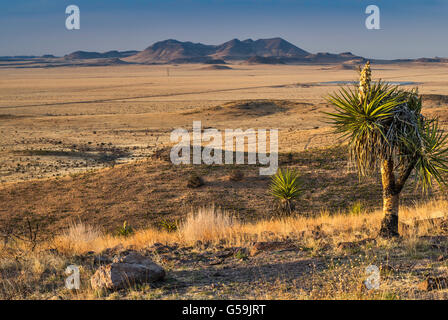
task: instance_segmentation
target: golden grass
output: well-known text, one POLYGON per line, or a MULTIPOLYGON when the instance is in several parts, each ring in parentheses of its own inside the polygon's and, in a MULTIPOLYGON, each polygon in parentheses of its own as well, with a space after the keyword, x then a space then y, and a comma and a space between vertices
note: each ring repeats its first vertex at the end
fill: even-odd
MULTIPOLYGON (((349 214, 345 213, 331 214, 325 211, 314 217, 297 216, 270 220, 264 220, 252 223, 244 223, 238 220, 230 213, 214 207, 202 208, 190 213, 175 232, 170 232, 153 228, 142 229, 127 237, 121 237, 103 234, 94 228, 80 224, 74 224, 62 235, 55 238, 52 245, 60 252, 81 254, 90 251, 100 252, 105 249, 119 245, 140 249, 156 243, 177 243, 190 245, 197 241, 216 243, 224 243, 228 245, 249 245, 255 241, 265 241, 282 239, 288 237, 306 241, 312 241, 313 232, 319 232, 321 238, 332 244, 376 237, 382 218, 382 212, 378 210, 373 212, 362 212, 358 214, 349 214)), ((448 201, 440 200, 426 203, 419 203, 411 207, 401 207, 400 212, 400 220, 411 222, 442 215, 446 216, 448 201)), ((418 236, 434 234, 438 226, 434 225, 433 221, 429 220, 420 224, 418 228, 402 230, 402 235, 411 243, 414 238, 418 236)))
MULTIPOLYGON (((311 257, 318 257, 322 245, 329 246, 331 255, 335 257, 345 256, 347 260, 344 264, 329 259, 325 270, 315 270, 306 276, 298 278, 291 282, 285 282, 280 271, 277 283, 266 282, 262 276, 251 292, 228 291, 229 297, 248 297, 256 299, 399 299, 403 297, 412 298, 406 285, 397 280, 384 278, 383 289, 379 291, 364 291, 361 285, 365 277, 365 268, 371 264, 381 265, 388 253, 397 250, 397 242, 378 239, 374 248, 368 246, 363 249, 364 254, 340 252, 337 243, 375 237, 379 228, 382 216, 381 211, 354 213, 340 213, 332 215, 326 212, 314 217, 303 217, 299 216, 248 223, 241 222, 228 212, 210 206, 190 213, 174 232, 152 228, 142 229, 127 237, 122 237, 101 232, 98 228, 77 222, 70 224, 66 231, 49 242, 40 244, 33 252, 26 248, 26 243, 17 243, 4 248, 0 254, 0 296, 7 299, 24 298, 54 298, 54 289, 59 288, 59 294, 70 299, 86 298, 91 299, 101 298, 86 285, 78 292, 69 292, 62 287, 65 267, 89 251, 99 253, 108 248, 119 246, 138 250, 147 248, 156 242, 166 244, 177 244, 188 247, 198 241, 231 246, 241 246, 250 248, 254 241, 282 240, 288 238, 295 240, 311 250, 311 257), (49 248, 58 249, 55 255, 49 248)), ((436 225, 431 221, 421 227, 404 232, 400 250, 402 257, 412 261, 426 257, 431 253, 429 243, 417 236, 441 234, 436 225)), ((401 220, 414 221, 429 217, 445 215, 448 201, 440 200, 401 208, 400 215, 401 220)), ((155 294, 130 290, 128 298, 136 297, 161 298, 181 298, 174 291, 165 296, 160 292, 155 294)), ((83 269, 83 283, 87 284, 92 271, 83 269)), ((415 284, 415 276, 410 273, 405 278, 415 284)), ((195 295, 194 290, 200 289, 192 283, 191 294, 195 295)))
POLYGON ((210 208, 201 208, 196 212, 191 212, 180 226, 179 231, 180 238, 187 242, 198 241, 213 241, 221 239, 228 239, 234 236, 236 229, 240 229, 241 225, 234 217, 227 212, 212 207, 210 208))

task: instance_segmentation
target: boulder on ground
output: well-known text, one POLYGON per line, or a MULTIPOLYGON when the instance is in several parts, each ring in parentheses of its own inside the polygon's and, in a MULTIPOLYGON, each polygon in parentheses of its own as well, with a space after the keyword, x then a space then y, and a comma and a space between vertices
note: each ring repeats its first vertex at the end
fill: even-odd
POLYGON ((138 283, 148 283, 162 280, 165 276, 165 272, 163 268, 156 264, 150 259, 135 252, 131 252, 124 256, 119 256, 114 258, 112 263, 99 268, 91 278, 91 285, 93 289, 103 289, 116 290, 128 287, 138 283))

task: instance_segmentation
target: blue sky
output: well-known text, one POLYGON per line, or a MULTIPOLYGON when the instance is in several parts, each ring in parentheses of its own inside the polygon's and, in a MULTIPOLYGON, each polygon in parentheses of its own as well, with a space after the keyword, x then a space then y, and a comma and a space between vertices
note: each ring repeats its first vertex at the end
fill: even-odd
POLYGON ((340 52, 349 51, 362 56, 376 58, 408 58, 441 56, 448 57, 448 0, 368 0, 167 0, 0 0, 0 55, 31 55, 50 54, 63 55, 76 50, 96 51, 142 49, 157 41, 171 38, 180 40, 216 44, 232 39, 281 37, 310 52, 340 52), (81 29, 73 31, 65 30, 65 8, 71 4, 79 5, 81 13, 81 29), (366 30, 364 23, 366 18, 365 9, 370 4, 376 4, 381 9, 381 30, 366 30))

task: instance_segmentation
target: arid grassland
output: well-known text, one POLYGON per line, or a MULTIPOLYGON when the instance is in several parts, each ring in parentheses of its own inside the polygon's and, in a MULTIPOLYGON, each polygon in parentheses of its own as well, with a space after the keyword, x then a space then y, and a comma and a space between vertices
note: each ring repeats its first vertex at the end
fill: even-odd
MULTIPOLYGON (((231 213, 209 209, 201 209, 189 214, 176 231, 149 228, 138 230, 127 236, 103 233, 99 227, 94 227, 78 222, 73 223, 60 235, 31 249, 27 241, 5 244, 0 262, 1 280, 0 295, 4 299, 231 299, 446 299, 445 283, 429 286, 423 281, 428 278, 444 279, 447 272, 447 256, 448 240, 446 236, 426 236, 446 233, 446 227, 430 223, 420 225, 416 228, 402 230, 404 236, 395 240, 375 239, 382 212, 349 212, 332 215, 324 213, 311 217, 299 217, 243 223, 233 217, 231 213), (96 269, 111 262, 117 256, 135 251, 150 258, 166 270, 165 281, 142 285, 132 285, 122 290, 93 290, 89 280, 96 269), (65 267, 74 264, 80 266, 81 286, 80 290, 69 290, 64 287, 65 267), (380 289, 367 290, 363 283, 367 278, 366 267, 372 265, 378 266, 381 276, 380 289)), ((446 202, 440 201, 403 209, 400 214, 407 220, 424 217, 445 210, 446 202)))
MULTIPOLYGON (((448 292, 448 233, 446 193, 437 186, 424 195, 411 179, 401 195, 400 239, 376 238, 381 222, 382 191, 380 175, 361 178, 347 163, 347 146, 333 130, 324 113, 333 110, 324 97, 337 89, 341 81, 354 81, 357 72, 332 65, 229 65, 229 69, 204 68, 202 64, 18 69, 0 68, 0 247, 0 299, 375 299, 446 299, 448 292), (191 130, 193 121, 202 121, 202 128, 233 129, 279 128, 279 167, 297 170, 304 184, 292 216, 279 216, 270 191, 271 177, 259 176, 259 165, 173 165, 170 160, 170 134, 176 127, 191 130), (165 280, 147 284, 132 284, 118 290, 96 290, 89 280, 98 268, 132 252, 148 257, 166 270, 165 280), (70 265, 80 266, 81 288, 73 291, 65 288, 65 268, 70 265), (362 282, 367 279, 366 267, 376 265, 381 273, 380 289, 368 290, 362 282), (200 177, 204 185, 196 188, 189 186, 193 176, 200 177)), ((448 67, 444 64, 409 63, 373 66, 374 78, 402 84, 405 88, 418 87, 423 97, 423 114, 439 117, 442 127, 446 129, 448 118, 448 67)))

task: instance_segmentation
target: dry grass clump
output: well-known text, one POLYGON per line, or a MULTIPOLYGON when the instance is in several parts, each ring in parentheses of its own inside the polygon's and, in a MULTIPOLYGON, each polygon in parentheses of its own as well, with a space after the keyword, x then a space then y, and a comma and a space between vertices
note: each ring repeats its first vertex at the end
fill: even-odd
POLYGON ((210 208, 202 208, 195 212, 191 212, 180 226, 179 231, 181 239, 187 242, 196 241, 214 241, 224 239, 229 240, 234 236, 241 224, 234 219, 228 212, 212 207, 210 208))
MULTIPOLYGON (((177 233, 162 231, 151 228, 148 229, 140 230, 127 237, 123 237, 112 234, 106 234, 91 232, 89 232, 78 240, 72 236, 72 232, 67 232, 57 237, 52 241, 51 246, 61 253, 70 255, 71 254, 83 254, 87 252, 92 251, 99 253, 108 248, 118 247, 116 246, 131 247, 140 249, 158 242, 165 243, 173 243, 178 241, 177 233)), ((78 226, 79 229, 94 230, 92 227, 85 225, 83 226, 78 226)))
POLYGON ((77 241, 82 242, 90 242, 102 236, 102 232, 97 228, 84 224, 81 222, 72 222, 69 227, 64 233, 66 239, 73 242, 77 241))
POLYGON ((358 258, 354 257, 343 263, 339 263, 336 261, 330 261, 326 269, 320 272, 316 271, 307 277, 299 280, 298 286, 305 289, 310 289, 296 297, 300 299, 323 300, 393 300, 400 299, 401 289, 396 287, 395 290, 389 290, 389 281, 387 277, 383 275, 380 279, 380 288, 375 290, 368 290, 364 284, 370 274, 367 271, 368 266, 378 264, 378 262, 368 260, 364 258, 358 258))
POLYGON ((69 226, 61 235, 56 237, 53 241, 59 251, 66 253, 74 252, 78 253, 82 252, 89 251, 89 248, 95 247, 95 243, 102 239, 104 235, 98 228, 85 224, 79 221, 80 222, 71 222, 69 226))
POLYGON ((281 300, 393 300, 400 299, 402 291, 400 288, 389 289, 389 281, 386 277, 382 277, 380 289, 374 290, 367 290, 364 283, 367 279, 366 269, 371 263, 361 259, 353 259, 344 263, 338 263, 335 261, 329 261, 325 270, 315 270, 302 276, 298 276, 290 281, 282 281, 281 277, 274 281, 258 283, 254 286, 252 299, 281 300))

